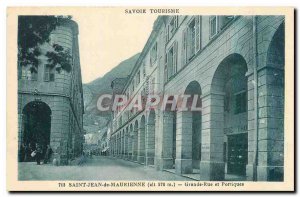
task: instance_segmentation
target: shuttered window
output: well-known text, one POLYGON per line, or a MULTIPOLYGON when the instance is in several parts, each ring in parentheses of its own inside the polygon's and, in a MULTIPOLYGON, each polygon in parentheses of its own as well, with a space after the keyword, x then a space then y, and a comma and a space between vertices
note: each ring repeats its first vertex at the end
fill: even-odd
POLYGON ((183 41, 182 46, 183 44, 182 49, 182 65, 184 66, 187 62, 187 30, 186 28, 183 32, 183 41))
POLYGON ((211 16, 209 20, 210 26, 210 37, 212 37, 217 34, 217 16, 211 16))
POLYGON ((223 29, 224 29, 229 22, 234 19, 234 16, 232 15, 229 15, 225 16, 219 16, 219 21, 221 31, 223 29))
POLYGON ((157 58, 157 41, 152 48, 150 52, 150 64, 151 66, 156 62, 157 58))
POLYGON ((170 79, 173 75, 177 73, 177 64, 178 52, 177 54, 178 48, 178 43, 176 42, 174 42, 172 46, 168 51, 167 56, 167 79, 170 79))
POLYGON ((178 16, 173 16, 170 21, 169 25, 168 26, 168 40, 170 40, 174 34, 178 26, 178 16))
POLYGON ((182 57, 183 65, 184 65, 191 60, 194 56, 201 48, 201 20, 200 16, 195 16, 188 25, 187 29, 183 31, 183 53, 182 57))
POLYGON ((55 79, 55 74, 54 70, 56 69, 52 68, 48 67, 50 66, 45 66, 44 73, 44 81, 48 82, 49 81, 54 81, 55 79))
POLYGON ((195 49, 197 53, 201 48, 201 20, 200 16, 196 16, 195 19, 195 49))

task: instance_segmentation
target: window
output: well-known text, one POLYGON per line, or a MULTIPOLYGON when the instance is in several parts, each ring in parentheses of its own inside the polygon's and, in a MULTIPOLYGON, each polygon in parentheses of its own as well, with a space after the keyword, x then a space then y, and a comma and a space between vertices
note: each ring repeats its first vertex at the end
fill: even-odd
POLYGON ((217 16, 211 16, 209 20, 210 26, 210 37, 212 37, 217 34, 217 16))
POLYGON ((54 81, 55 77, 55 75, 54 68, 48 67, 50 66, 45 66, 44 75, 44 81, 54 81))
POLYGON ((195 52, 195 37, 196 31, 195 20, 194 18, 190 24, 189 23, 188 30, 188 49, 187 47, 188 53, 187 51, 188 55, 189 60, 190 59, 194 56, 195 52))
POLYGON ((233 15, 229 15, 227 16, 219 16, 219 20, 220 28, 221 30, 225 28, 223 27, 227 27, 226 26, 230 21, 234 19, 234 16, 233 15))
POLYGON ((143 77, 146 77, 146 67, 144 62, 143 65, 143 77))
POLYGON ((152 48, 150 52, 150 65, 152 66, 155 62, 157 59, 157 41, 152 48))
POLYGON ((219 32, 217 31, 224 29, 227 25, 228 23, 234 19, 234 16, 232 15, 228 15, 224 16, 211 16, 209 20, 210 26, 210 36, 211 38, 219 32))
POLYGON ((200 16, 195 16, 189 24, 186 30, 183 31, 183 38, 182 57, 182 65, 184 65, 192 59, 196 53, 200 50, 201 46, 201 28, 201 20, 200 16))
POLYGON ((136 85, 138 86, 140 82, 140 71, 138 71, 136 78, 136 85))
POLYGON ((170 22, 168 26, 168 39, 169 41, 174 34, 178 26, 178 16, 173 16, 170 21, 170 22))
MULTIPOLYGON (((167 63, 165 63, 164 70, 164 82, 167 82, 168 80, 168 67, 167 63)), ((167 59, 166 57, 165 59, 167 59)), ((166 60, 166 62, 167 62, 167 61, 166 60)))
POLYGON ((177 42, 174 42, 172 46, 168 51, 167 56, 167 73, 168 79, 176 73, 177 73, 177 42))
POLYGON ((183 31, 183 42, 182 46, 183 44, 182 51, 182 65, 185 65, 187 62, 187 29, 183 31))
POLYGON ((240 92, 236 94, 235 95, 235 108, 234 113, 237 114, 241 113, 246 112, 247 104, 247 100, 246 91, 241 91, 243 92, 240 92))
POLYGON ((134 85, 135 87, 134 83, 135 85, 134 80, 132 80, 132 92, 134 92, 134 87, 135 89, 134 85))

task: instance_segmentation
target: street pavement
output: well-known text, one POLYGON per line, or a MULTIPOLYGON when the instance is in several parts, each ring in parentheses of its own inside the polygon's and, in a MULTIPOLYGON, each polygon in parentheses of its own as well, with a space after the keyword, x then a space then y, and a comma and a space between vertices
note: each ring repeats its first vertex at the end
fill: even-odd
POLYGON ((37 165, 33 162, 26 162, 18 163, 18 169, 19 180, 96 180, 111 181, 115 180, 122 181, 150 180, 157 181, 161 180, 172 181, 176 180, 180 181, 184 181, 193 180, 188 178, 177 175, 169 172, 163 171, 157 171, 152 167, 141 165, 137 163, 109 157, 105 156, 94 156, 93 158, 89 158, 82 166, 54 166, 51 164, 41 165, 37 165))

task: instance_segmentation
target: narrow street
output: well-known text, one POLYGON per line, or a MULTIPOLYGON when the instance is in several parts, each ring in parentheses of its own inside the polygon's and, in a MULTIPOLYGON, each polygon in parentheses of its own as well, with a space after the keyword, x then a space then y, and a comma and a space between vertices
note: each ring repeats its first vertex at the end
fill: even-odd
POLYGON ((103 156, 95 156, 92 158, 87 160, 87 162, 82 166, 54 166, 51 164, 42 165, 38 165, 34 162, 23 162, 18 164, 19 170, 19 180, 97 180, 101 181, 120 180, 130 180, 134 181, 139 180, 160 180, 171 181, 175 180, 182 181, 187 181, 192 179, 187 178, 171 173, 164 171, 157 171, 152 167, 148 167, 132 162, 114 158, 103 156))

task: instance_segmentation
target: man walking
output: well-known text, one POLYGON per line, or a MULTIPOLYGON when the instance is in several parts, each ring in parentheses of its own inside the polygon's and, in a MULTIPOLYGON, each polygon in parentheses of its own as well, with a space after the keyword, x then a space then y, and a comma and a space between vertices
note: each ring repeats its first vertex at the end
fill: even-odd
POLYGON ((37 143, 36 146, 36 156, 35 154, 36 157, 37 165, 40 165, 40 162, 42 154, 42 149, 40 145, 40 144, 37 143))
POLYGON ((53 152, 51 147, 49 143, 47 146, 47 147, 44 159, 44 164, 47 164, 51 157, 52 153, 53 152))

